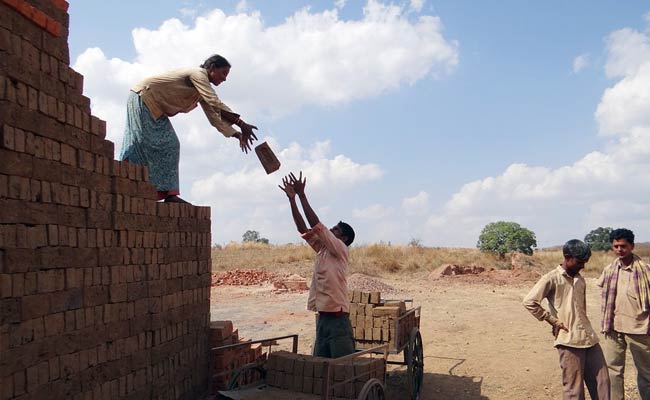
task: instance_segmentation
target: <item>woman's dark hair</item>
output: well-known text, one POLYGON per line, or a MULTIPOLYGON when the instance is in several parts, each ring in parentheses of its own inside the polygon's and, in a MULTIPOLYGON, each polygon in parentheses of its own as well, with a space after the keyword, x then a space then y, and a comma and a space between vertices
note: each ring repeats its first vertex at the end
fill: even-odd
POLYGON ((231 67, 231 65, 223 56, 215 54, 210 57, 206 59, 204 63, 200 65, 201 68, 208 69, 208 70, 212 67, 218 68, 225 67, 231 67))
POLYGON ((633 232, 631 230, 623 228, 619 228, 612 231, 609 236, 610 243, 614 241, 614 240, 618 240, 625 239, 628 243, 633 244, 634 244, 635 236, 633 232))

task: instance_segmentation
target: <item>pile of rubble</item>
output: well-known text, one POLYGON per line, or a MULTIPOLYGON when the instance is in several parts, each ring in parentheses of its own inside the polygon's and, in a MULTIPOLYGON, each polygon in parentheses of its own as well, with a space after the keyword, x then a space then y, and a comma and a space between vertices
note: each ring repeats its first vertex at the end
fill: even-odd
POLYGON ((288 277, 279 278, 273 281, 273 287, 274 285, 273 293, 296 292, 305 291, 309 289, 307 285, 306 279, 298 275, 295 274, 288 277))
POLYGON ((347 282, 349 291, 358 290, 364 292, 374 292, 391 293, 395 293, 399 292, 399 290, 389 285, 384 283, 377 279, 359 273, 355 273, 348 277, 347 282))
POLYGON ((271 272, 255 270, 246 270, 234 269, 234 270, 212 274, 212 282, 211 286, 221 286, 225 285, 236 286, 247 286, 260 285, 272 281, 276 278, 276 274, 271 272))

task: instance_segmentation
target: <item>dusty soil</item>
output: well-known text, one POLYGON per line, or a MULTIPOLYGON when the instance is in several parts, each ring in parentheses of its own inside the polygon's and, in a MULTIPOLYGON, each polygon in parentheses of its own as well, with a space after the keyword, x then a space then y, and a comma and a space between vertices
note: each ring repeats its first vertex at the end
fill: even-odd
MULTIPOLYGON (((416 305, 422 306, 420 329, 423 340, 425 368, 422 399, 491 399, 500 400, 541 399, 561 399, 561 383, 557 352, 554 348, 549 326, 533 318, 521 305, 521 300, 532 286, 538 274, 514 274, 509 276, 507 271, 492 271, 478 276, 458 276, 432 280, 424 276, 385 280, 376 279, 377 283, 392 287, 390 298, 413 298, 416 305)), ((254 286, 220 286, 212 288, 211 320, 231 319, 242 337, 259 339, 295 333, 299 335, 299 353, 310 354, 314 336, 314 314, 305 310, 307 292, 273 294, 271 283, 254 286)), ((405 367, 390 366, 387 387, 388 399, 402 399, 405 387, 405 367)), ((587 278, 588 314, 594 326, 598 326, 600 299, 594 278, 587 278)), ((630 399, 639 400, 635 385, 635 370, 628 353, 628 365, 626 369, 626 387, 630 399)), ((391 358, 398 360, 404 357, 400 354, 391 358)))

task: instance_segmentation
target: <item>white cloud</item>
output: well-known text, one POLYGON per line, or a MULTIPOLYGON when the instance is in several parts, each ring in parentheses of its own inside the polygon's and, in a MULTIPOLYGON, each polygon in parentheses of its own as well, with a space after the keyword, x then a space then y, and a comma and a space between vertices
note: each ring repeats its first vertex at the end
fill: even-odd
POLYGON ((334 3, 336 8, 340 10, 341 9, 345 7, 346 1, 347 0, 335 0, 334 3))
POLYGON ((420 13, 424 5, 426 0, 410 0, 410 6, 411 10, 420 13))
POLYGON ((359 219, 370 220, 380 220, 386 218, 392 214, 392 209, 379 204, 375 204, 362 209, 354 209, 352 214, 355 218, 359 219))
POLYGON ((406 215, 423 215, 428 211, 429 207, 429 197, 428 193, 424 191, 420 191, 416 196, 402 199, 402 209, 406 215))
POLYGON ((590 57, 588 53, 584 53, 574 58, 573 63, 573 73, 577 73, 576 74, 582 70, 590 64, 590 57))
POLYGON ((120 144, 124 117, 119 110, 123 110, 129 87, 144 77, 170 69, 198 64, 217 51, 228 58, 233 66, 228 82, 217 89, 221 98, 244 116, 254 115, 258 120, 263 116, 280 116, 290 114, 306 104, 333 105, 375 96, 402 85, 410 85, 421 79, 450 72, 458 63, 457 42, 443 38, 441 21, 438 17, 423 15, 411 22, 402 8, 369 0, 363 10, 363 17, 357 20, 342 20, 335 9, 314 13, 307 9, 299 10, 279 25, 266 26, 259 12, 242 13, 228 15, 218 8, 200 16, 189 26, 177 19, 166 20, 155 30, 136 28, 132 33, 137 56, 133 62, 108 57, 99 49, 88 49, 77 58, 74 68, 85 76, 85 92, 92 100, 93 113, 109 122, 109 138, 120 144), (272 99, 258 93, 273 93, 272 99), (370 75, 374 79, 358 79, 370 75))
POLYGON ((240 0, 235 7, 236 13, 245 13, 249 11, 250 9, 250 7, 247 1, 248 0, 240 0))
POLYGON ((509 220, 517 222, 536 232, 539 245, 561 244, 558 235, 566 240, 575 237, 582 238, 588 232, 598 226, 630 227, 641 237, 650 235, 647 200, 650 196, 650 129, 650 95, 647 89, 650 85, 650 36, 627 28, 611 33, 607 41, 607 74, 620 79, 605 91, 595 114, 600 134, 615 135, 605 150, 589 152, 572 164, 554 169, 513 163, 499 176, 486 178, 465 184, 445 205, 441 210, 428 218, 427 225, 430 236, 444 228, 446 235, 440 244, 473 246, 484 224, 498 220, 509 220))

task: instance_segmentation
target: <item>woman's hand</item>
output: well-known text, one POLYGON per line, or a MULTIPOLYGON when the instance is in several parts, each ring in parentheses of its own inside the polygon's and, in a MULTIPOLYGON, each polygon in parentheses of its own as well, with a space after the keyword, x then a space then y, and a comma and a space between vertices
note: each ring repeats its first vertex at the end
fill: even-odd
POLYGON ((250 147, 253 143, 253 141, 258 139, 253 131, 258 129, 256 126, 248 124, 240 119, 238 125, 241 130, 241 134, 239 138, 240 142, 240 147, 243 152, 247 153, 252 148, 250 147))

